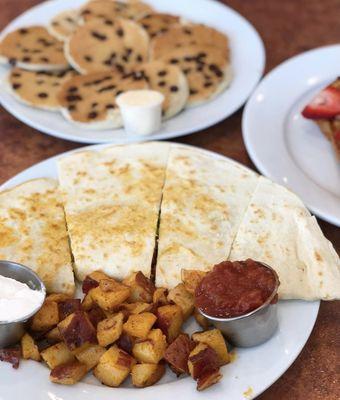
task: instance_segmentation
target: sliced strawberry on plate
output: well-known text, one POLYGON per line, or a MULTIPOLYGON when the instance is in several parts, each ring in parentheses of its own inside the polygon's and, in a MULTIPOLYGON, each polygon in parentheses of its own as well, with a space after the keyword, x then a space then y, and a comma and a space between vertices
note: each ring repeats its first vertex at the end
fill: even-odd
POLYGON ((340 114, 340 89, 330 86, 328 86, 314 97, 310 103, 306 106, 302 112, 302 114, 305 118, 312 119, 327 119, 332 118, 340 114))

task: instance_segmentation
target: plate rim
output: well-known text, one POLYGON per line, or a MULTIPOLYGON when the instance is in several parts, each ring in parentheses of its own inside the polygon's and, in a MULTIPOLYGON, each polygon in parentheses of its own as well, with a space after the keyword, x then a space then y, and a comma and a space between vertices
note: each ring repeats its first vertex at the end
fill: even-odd
MULTIPOLYGON (((172 132, 158 133, 144 137, 144 141, 159 140, 164 140, 189 135, 206 129, 217 124, 231 116, 242 107, 253 92, 263 76, 266 65, 266 50, 264 42, 260 34, 253 24, 245 17, 240 13, 229 6, 216 0, 203 0, 215 4, 224 9, 234 17, 238 18, 242 23, 246 25, 251 32, 254 39, 257 43, 259 50, 258 56, 260 61, 259 63, 260 67, 252 83, 244 92, 242 97, 230 108, 229 112, 225 114, 221 113, 218 117, 205 123, 202 123, 199 127, 195 126, 183 129, 178 129, 176 133, 172 132)), ((113 139, 97 139, 88 137, 74 136, 56 131, 48 126, 42 125, 37 121, 32 122, 30 118, 20 114, 20 110, 17 110, 16 106, 10 104, 0 96, 0 103, 4 109, 12 115, 19 121, 32 128, 44 134, 61 139, 78 143, 95 144, 109 143, 118 144, 130 143, 140 141, 135 137, 129 137, 125 140, 116 141, 113 139)), ((13 19, 4 27, 0 33, 0 38, 7 30, 11 30, 12 25, 29 13, 54 2, 56 0, 47 0, 32 7, 26 10, 13 19)), ((87 132, 95 134, 96 130, 92 130, 88 129, 87 132)), ((74 124, 75 131, 81 129, 74 124)), ((21 105, 23 103, 17 102, 21 105)))
MULTIPOLYGON (((266 162, 262 161, 251 141, 252 132, 248 121, 251 110, 255 103, 255 98, 258 92, 268 80, 272 79, 276 74, 280 74, 286 67, 288 65, 313 53, 318 53, 319 51, 337 49, 340 53, 340 44, 329 44, 331 45, 320 46, 295 55, 285 60, 276 66, 264 76, 259 82, 257 86, 248 99, 244 107, 241 124, 242 135, 248 155, 260 173, 269 178, 282 185, 282 182, 280 182, 278 176, 271 172, 271 167, 266 162)), ((323 206, 310 204, 308 199, 303 199, 301 195, 299 195, 307 208, 314 214, 323 220, 335 226, 340 226, 340 218, 331 215, 321 208, 323 206)), ((309 178, 304 178, 307 180, 312 180, 309 178)), ((290 188, 294 191, 294 187, 290 188)), ((321 188, 319 193, 322 193, 321 188)), ((295 168, 299 169, 296 165, 295 168)), ((301 172, 305 175, 304 171, 301 172)))

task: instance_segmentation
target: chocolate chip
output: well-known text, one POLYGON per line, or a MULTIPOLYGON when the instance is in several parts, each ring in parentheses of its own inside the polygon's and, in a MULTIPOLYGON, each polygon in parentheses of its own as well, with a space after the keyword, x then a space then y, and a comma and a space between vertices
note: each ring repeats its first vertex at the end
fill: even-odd
POLYGON ((47 98, 48 96, 49 95, 45 92, 41 92, 36 95, 40 98, 47 98))
POLYGON ((142 62, 143 60, 143 59, 142 55, 137 55, 136 60, 138 62, 142 62))
POLYGON ((112 90, 116 88, 116 85, 109 85, 107 86, 102 88, 98 90, 98 93, 102 93, 103 92, 112 90))
POLYGON ((116 69, 120 72, 123 73, 124 73, 124 66, 120 64, 115 64, 116 69))
POLYGON ((76 110, 76 105, 72 104, 67 107, 69 111, 73 111, 76 110))
POLYGON ((22 61, 25 62, 30 62, 31 61, 31 57, 26 56, 22 58, 22 61))
POLYGON ((93 60, 92 57, 88 55, 84 55, 84 57, 83 57, 85 61, 90 62, 94 61, 93 60))
POLYGON ((208 55, 204 52, 199 52, 201 53, 198 53, 197 57, 200 58, 204 58, 208 55))
POLYGON ((22 85, 18 83, 14 83, 13 85, 12 83, 12 88, 15 90, 19 89, 22 85))
POLYGON ((106 107, 106 109, 114 109, 115 107, 115 105, 113 104, 107 104, 106 107))
POLYGON ((205 84, 204 82, 204 87, 208 88, 206 87, 210 87, 214 84, 211 82, 206 82, 205 84))
POLYGON ((191 33, 191 30, 190 30, 186 28, 187 29, 183 29, 183 32, 188 35, 191 35, 192 31, 191 33))
POLYGON ((105 24, 111 26, 113 25, 113 21, 107 19, 107 20, 104 21, 105 24))
POLYGON ((173 85, 175 86, 170 86, 170 91, 173 92, 177 92, 179 90, 177 86, 173 85))
POLYGON ((50 60, 46 57, 40 57, 40 61, 48 63, 49 61, 50 60))
POLYGON ((189 74, 191 72, 191 68, 185 68, 187 69, 183 69, 184 74, 189 74))
POLYGON ((123 55, 122 58, 123 61, 128 62, 129 58, 127 55, 123 55))
POLYGON ((148 24, 143 23, 142 25, 144 29, 148 30, 149 26, 148 24))
POLYGON ((79 89, 75 86, 72 86, 68 88, 68 92, 73 93, 77 91, 79 89))
POLYGON ((174 58, 172 58, 172 60, 171 58, 169 62, 172 64, 176 64, 180 61, 178 59, 174 58))
POLYGON ((166 86, 166 82, 164 81, 159 81, 158 84, 158 86, 162 87, 166 86))
POLYGON ((195 58, 196 57, 189 56, 185 56, 184 59, 185 61, 189 62, 194 60, 195 58))
POLYGON ((24 35, 28 33, 28 30, 24 28, 23 28, 19 30, 19 33, 23 35, 24 35))
POLYGON ((116 92, 116 96, 118 96, 124 92, 121 90, 120 90, 116 92))
POLYGON ((96 107, 98 104, 98 102, 93 102, 91 105, 92 108, 96 107))
POLYGON ((89 113, 88 116, 89 119, 93 119, 97 117, 98 115, 98 113, 94 111, 93 111, 89 113))
POLYGON ((166 70, 163 70, 159 71, 157 75, 161 77, 165 76, 167 73, 167 71, 166 70))
POLYGON ((131 48, 126 48, 126 52, 129 56, 133 51, 133 49, 131 48))
POLYGON ((202 65, 198 65, 196 68, 196 70, 200 72, 203 71, 204 66, 202 65))
POLYGON ((20 77, 21 75, 21 73, 17 72, 12 73, 12 76, 15 77, 20 77))
POLYGON ((82 100, 82 97, 79 95, 67 95, 66 98, 67 101, 72 102, 82 100))
POLYGON ((101 41, 103 41, 107 40, 107 36, 103 34, 98 33, 100 32, 92 31, 91 34, 93 37, 101 41))
POLYGON ((198 91, 194 89, 190 89, 190 95, 194 95, 198 93, 198 91))
POLYGON ((75 21, 70 17, 66 17, 66 19, 69 23, 73 23, 75 21))
POLYGON ((123 37, 124 36, 124 32, 122 28, 120 28, 116 30, 116 34, 120 37, 123 37))
POLYGON ((38 80, 37 79, 36 84, 40 85, 44 83, 46 81, 42 80, 38 80))

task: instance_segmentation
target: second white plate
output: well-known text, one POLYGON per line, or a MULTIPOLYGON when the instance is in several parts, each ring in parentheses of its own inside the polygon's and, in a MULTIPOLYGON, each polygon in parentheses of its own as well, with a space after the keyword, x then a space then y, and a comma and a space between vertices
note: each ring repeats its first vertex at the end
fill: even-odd
MULTIPOLYGON (((257 84, 263 73, 265 61, 265 53, 262 40, 254 28, 246 19, 230 8, 213 0, 145 0, 159 11, 176 14, 194 22, 201 22, 216 28, 227 34, 230 40, 231 53, 234 76, 230 87, 215 99, 203 105, 185 110, 178 115, 165 122, 159 132, 146 138, 148 140, 168 139, 202 130, 228 117, 241 107, 257 84)), ((127 136, 123 129, 111 130, 87 130, 78 127, 65 120, 60 114, 35 109, 20 103, 4 90, 0 90, 0 101, 3 106, 18 119, 30 126, 40 131, 63 139, 86 143, 126 143, 139 141, 140 137, 127 136)), ((46 24, 49 19, 56 14, 70 7, 75 8, 83 4, 86 0, 73 0, 71 4, 64 0, 50 0, 30 9, 11 22, 2 33, 1 37, 8 32, 21 26, 37 24, 46 24)), ((2 67, 0 71, 0 81, 7 72, 7 69, 2 67)))
POLYGON ((337 161, 333 150, 330 144, 313 121, 302 118, 301 111, 304 107, 315 94, 334 80, 339 76, 340 45, 333 45, 309 51, 295 57, 283 63, 268 74, 258 86, 247 103, 243 116, 242 126, 244 139, 249 155, 257 167, 262 173, 275 181, 288 187, 300 196, 309 209, 319 217, 335 225, 340 226, 340 165, 337 161))

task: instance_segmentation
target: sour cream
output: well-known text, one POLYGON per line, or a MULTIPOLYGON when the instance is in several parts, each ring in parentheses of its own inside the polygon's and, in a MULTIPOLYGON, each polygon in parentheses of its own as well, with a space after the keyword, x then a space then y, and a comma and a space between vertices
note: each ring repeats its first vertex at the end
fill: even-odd
POLYGON ((42 291, 32 290, 29 286, 14 279, 5 277, 0 275, 0 322, 9 322, 23 318, 35 311, 43 302, 44 298, 44 294, 42 291))
POLYGON ((133 90, 125 92, 117 97, 116 101, 120 109, 122 116, 124 127, 127 133, 133 135, 142 135, 142 136, 151 134, 159 130, 161 123, 161 118, 162 104, 164 100, 164 96, 160 92, 149 90, 133 90))

